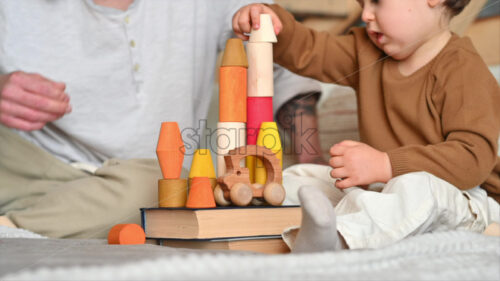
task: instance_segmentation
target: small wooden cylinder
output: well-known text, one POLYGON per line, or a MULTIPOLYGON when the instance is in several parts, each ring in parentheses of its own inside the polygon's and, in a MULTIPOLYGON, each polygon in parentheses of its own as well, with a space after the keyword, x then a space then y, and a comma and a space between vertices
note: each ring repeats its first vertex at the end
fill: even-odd
POLYGON ((158 193, 159 207, 183 207, 186 205, 187 195, 187 179, 160 179, 158 182, 158 193))
POLYGON ((139 244, 144 244, 146 240, 145 233, 143 229, 139 225, 135 224, 118 224, 113 226, 108 235, 108 244, 130 245, 139 244))
POLYGON ((226 168, 224 160, 224 156, 231 150, 238 147, 246 145, 246 124, 242 122, 219 122, 217 130, 217 177, 223 176, 225 174, 226 168))
POLYGON ((262 122, 270 122, 274 121, 273 114, 273 101, 272 97, 248 97, 247 100, 247 144, 249 145, 256 144, 257 140, 258 133, 260 129, 262 122))
POLYGON ((247 93, 249 97, 272 97, 274 93, 273 84, 273 56, 272 43, 248 43, 247 48, 248 60, 249 64, 248 71, 248 89, 247 93))
POLYGON ((246 110, 247 94, 247 70, 245 67, 235 66, 227 66, 219 68, 219 122, 246 122, 247 116, 246 110))

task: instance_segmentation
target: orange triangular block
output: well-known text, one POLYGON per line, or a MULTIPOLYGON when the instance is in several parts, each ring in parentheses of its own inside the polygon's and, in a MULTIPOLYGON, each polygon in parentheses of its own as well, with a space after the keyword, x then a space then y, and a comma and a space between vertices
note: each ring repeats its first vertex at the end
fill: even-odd
POLYGON ((144 230, 139 225, 135 224, 118 224, 113 226, 108 235, 108 244, 132 245, 133 244, 144 244, 146 239, 144 230))
POLYGON ((235 66, 248 67, 248 63, 246 54, 242 39, 236 38, 231 38, 227 40, 224 52, 223 54, 221 66, 235 66))
POLYGON ((216 205, 212 188, 210 182, 209 178, 205 177, 196 177, 192 179, 192 185, 190 188, 188 197, 186 205, 187 208, 215 208, 216 205))
MULTIPOLYGON (((280 137, 277 126, 276 122, 262 122, 261 127, 258 134, 257 141, 257 146, 263 146, 271 150, 276 156, 280 161, 282 167, 282 147, 280 137)), ((255 169, 255 182, 261 184, 266 184, 267 179, 267 175, 266 170, 263 163, 260 159, 257 159, 255 169)))
POLYGON ((182 165, 184 157, 185 149, 177 122, 163 122, 161 126, 156 152, 162 173, 165 179, 174 179, 179 178, 182 170, 182 165))
POLYGON ((214 166, 212 160, 211 153, 209 149, 197 149, 194 154, 190 171, 189 178, 201 177, 216 178, 214 166))

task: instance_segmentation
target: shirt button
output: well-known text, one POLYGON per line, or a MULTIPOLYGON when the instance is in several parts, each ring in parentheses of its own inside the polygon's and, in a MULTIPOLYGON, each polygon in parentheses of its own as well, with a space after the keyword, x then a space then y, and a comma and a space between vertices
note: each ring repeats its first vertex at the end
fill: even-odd
POLYGON ((140 65, 139 64, 135 64, 134 67, 134 71, 137 72, 139 71, 140 65))
POLYGON ((130 23, 130 19, 129 16, 126 16, 124 19, 125 23, 129 24, 130 23))
POLYGON ((130 41, 130 45, 133 49, 136 45, 136 44, 134 40, 132 40, 130 41))

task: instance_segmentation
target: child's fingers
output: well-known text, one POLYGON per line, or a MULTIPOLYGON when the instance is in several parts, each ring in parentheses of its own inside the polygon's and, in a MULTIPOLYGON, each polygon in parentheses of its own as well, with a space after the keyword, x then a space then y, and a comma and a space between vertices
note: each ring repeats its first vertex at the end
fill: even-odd
POLYGON ((251 31, 251 29, 250 14, 248 10, 241 10, 239 15, 237 18, 237 24, 241 33, 241 34, 246 33, 250 33, 251 31))
POLYGON ((258 29, 260 28, 260 15, 263 11, 263 9, 262 5, 256 5, 251 7, 250 12, 251 21, 253 29, 257 30, 258 29))
POLYGON ((339 143, 340 144, 336 144, 330 148, 330 154, 332 157, 337 156, 345 155, 344 154, 345 152, 349 147, 342 145, 339 143))
POLYGON ((349 178, 343 178, 345 179, 340 179, 335 182, 335 186, 340 189, 343 189, 355 186, 355 185, 351 179, 349 178))
POLYGON ((334 156, 336 157, 331 157, 329 161, 330 166, 332 166, 334 168, 339 168, 344 166, 343 159, 343 157, 339 156, 334 156))
POLYGON ((332 177, 333 178, 347 178, 349 174, 346 168, 341 167, 343 168, 334 168, 330 173, 330 174, 332 177))
POLYGON ((233 16, 232 21, 232 27, 235 34, 237 36, 242 39, 244 39, 240 37, 243 36, 243 32, 242 32, 238 22, 241 15, 241 11, 240 10, 233 16))
POLYGON ((362 143, 355 141, 349 140, 345 140, 341 142, 340 141, 339 145, 347 146, 351 147, 360 145, 362 143))

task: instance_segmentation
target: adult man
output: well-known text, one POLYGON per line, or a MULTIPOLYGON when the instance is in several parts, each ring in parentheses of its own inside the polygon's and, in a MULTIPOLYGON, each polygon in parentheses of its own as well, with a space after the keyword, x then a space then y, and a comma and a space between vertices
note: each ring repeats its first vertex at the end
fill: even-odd
MULTIPOLYGON (((217 53, 231 35, 231 17, 235 10, 249 1, 203 1, 86 0, 82 1, 44 0, 40 1, 1 1, 0 8, 0 121, 4 126, 0 126, 0 215, 3 221, 52 237, 103 237, 113 224, 127 221, 138 222, 138 208, 156 205, 156 180, 161 177, 154 153, 160 121, 177 121, 181 129, 197 127, 200 120, 205 118, 208 110, 217 53)), ((307 94, 320 91, 318 84, 280 69, 276 71, 275 108, 293 113, 298 108, 285 103, 298 94, 307 94)), ((314 103, 314 99, 299 99, 298 104, 314 103)), ((315 125, 315 117, 308 115, 304 121, 315 125)), ((317 134, 315 142, 318 148, 317 134)))

